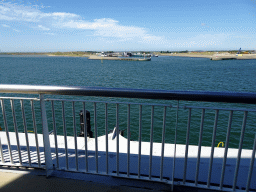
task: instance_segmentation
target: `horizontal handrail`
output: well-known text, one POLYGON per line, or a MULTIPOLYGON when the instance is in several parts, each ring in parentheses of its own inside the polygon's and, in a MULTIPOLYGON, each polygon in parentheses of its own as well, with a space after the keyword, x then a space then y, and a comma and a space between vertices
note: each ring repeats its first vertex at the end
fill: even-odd
POLYGON ((88 96, 111 97, 130 98, 151 99, 174 100, 202 101, 209 102, 216 102, 239 103, 256 104, 256 93, 230 92, 224 92, 190 91, 175 91, 163 90, 141 89, 117 88, 92 87, 74 86, 58 86, 36 85, 22 85, 4 84, 0 84, 0 93, 9 93, 32 94, 41 94, 64 95, 73 95, 88 96))

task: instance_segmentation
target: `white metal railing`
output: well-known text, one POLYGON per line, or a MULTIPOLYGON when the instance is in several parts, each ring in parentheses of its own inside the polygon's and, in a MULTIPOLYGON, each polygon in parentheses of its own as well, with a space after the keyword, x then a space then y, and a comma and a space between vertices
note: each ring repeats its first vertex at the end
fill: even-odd
MULTIPOLYGON (((1 134, 0 143, 1 164, 43 168, 49 176, 54 169, 116 176, 137 179, 143 179, 164 182, 174 185, 180 185, 218 190, 256 190, 255 161, 256 137, 250 137, 250 151, 243 148, 249 113, 255 115, 256 110, 250 104, 248 108, 239 108, 231 106, 226 107, 214 105, 210 106, 187 106, 179 101, 185 100, 189 101, 222 102, 256 104, 256 93, 238 93, 204 92, 123 89, 78 87, 44 86, 14 85, 0 85, 0 93, 31 94, 39 94, 39 98, 30 98, 17 96, 1 95, 0 100, 5 134, 1 134), (77 119, 77 110, 85 112, 88 108, 92 113, 94 138, 87 138, 87 116, 83 115, 84 129, 84 137, 77 137, 79 123, 77 119), (225 149, 216 148, 216 141, 220 119, 220 114, 224 111, 229 115, 226 130, 225 149), (238 112, 243 112, 242 126, 240 131, 237 149, 229 149, 232 125, 237 118, 233 114, 238 112), (208 111, 214 111, 216 115, 210 114, 214 119, 210 147, 204 147, 204 134, 208 111), (156 100, 134 102, 134 100, 127 102, 110 99, 93 101, 87 100, 82 96, 119 97, 123 98, 152 99, 156 100), (198 134, 194 132, 193 115, 192 111, 200 113, 201 117, 198 121, 199 129, 198 134), (72 95, 81 97, 63 98, 45 98, 44 95, 72 95), (116 126, 116 138, 112 140, 109 134, 111 124, 116 126), (126 126, 127 133, 126 139, 118 134, 120 127, 126 126), (198 137, 197 147, 190 145, 191 137, 198 137), (21 114, 17 113, 15 101, 20 101, 21 114), (156 144, 156 127, 162 124, 157 142, 156 144), (134 113, 133 106, 138 106, 138 118, 134 113), (131 137, 134 132, 139 138, 132 142, 131 137), (52 124, 53 134, 49 136, 49 124, 52 124), (10 100, 10 108, 6 109, 6 100, 10 100), (142 124, 146 121, 148 125, 146 131, 142 124), (178 142, 178 138, 185 141, 183 145, 178 142), (145 139, 145 132, 148 132, 149 140, 145 139), (173 137, 170 140, 170 124, 173 137), (30 102, 30 106, 24 105, 25 101, 30 102), (26 114, 30 108, 30 119, 26 114), (33 127, 33 134, 27 131, 33 127), (10 123, 14 134, 9 130, 10 123), (185 112, 189 117, 184 120, 185 112), (183 131, 181 138, 178 131, 183 131), (159 110, 162 110, 160 117, 155 116, 160 114, 159 110), (182 130, 178 129, 182 122, 182 130), (10 121, 11 116, 13 120, 12 125, 10 121), (183 120, 187 124, 185 129, 183 120), (40 118, 41 125, 37 123, 40 118), (70 108, 66 108, 70 102, 70 108), (21 122, 23 126, 23 132, 21 128, 21 122), (134 124, 135 120, 139 124, 134 124), (228 175, 229 171, 233 174, 228 175)), ((255 123, 252 119, 251 126, 253 131, 251 133, 255 134, 255 123)))

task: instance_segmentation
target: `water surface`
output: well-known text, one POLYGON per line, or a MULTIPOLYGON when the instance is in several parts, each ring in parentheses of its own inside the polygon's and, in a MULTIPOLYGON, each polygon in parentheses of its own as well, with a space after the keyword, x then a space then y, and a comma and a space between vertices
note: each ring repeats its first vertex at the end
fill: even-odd
MULTIPOLYGON (((241 92, 255 92, 256 88, 256 60, 234 60, 212 61, 207 58, 163 57, 154 58, 149 62, 128 61, 88 60, 87 58, 61 57, 33 56, 0 56, 0 83, 5 84, 53 85, 84 86, 112 87, 121 88, 177 90, 218 91, 241 92)), ((174 132, 176 125, 176 117, 177 113, 175 108, 167 108, 166 142, 174 142, 174 132)), ((231 135, 232 135, 231 147, 238 147, 243 117, 243 112, 235 112, 231 135)), ((210 110, 206 112, 203 136, 204 141, 203 145, 211 145, 211 141, 215 110, 210 110)), ((198 137, 200 126, 201 110, 192 110, 192 118, 190 144, 198 144, 198 137)), ((245 137, 245 148, 251 148, 255 132, 255 114, 249 112, 245 137)), ((179 110, 178 139, 178 143, 185 143, 188 110, 179 110)), ((229 112, 221 112, 218 124, 216 142, 225 141, 229 112)), ((153 141, 161 142, 163 111, 161 107, 156 107, 154 129, 155 136, 153 141)), ((143 107, 142 117, 143 123, 143 140, 149 141, 150 127, 150 107, 143 107)), ((131 119, 131 136, 133 140, 138 140, 138 110, 139 106, 133 106, 131 109, 132 114, 131 119)), ((103 135, 105 127, 104 112, 104 104, 97 104, 98 126, 99 135, 103 135)), ((120 105, 120 129, 125 130, 126 135, 127 123, 127 105, 120 105)), ((67 116, 66 121, 69 135, 73 134, 72 106, 70 102, 66 104, 67 116)), ((62 118, 61 103, 55 102, 58 133, 62 135, 63 123, 62 118)), ((109 130, 115 126, 115 105, 109 105, 109 130)), ((21 132, 24 128, 20 112, 19 102, 15 106, 19 129, 21 132)), ((180 102, 179 105, 187 104, 201 106, 203 105, 212 106, 217 104, 186 102, 180 102)), ((8 118, 11 130, 13 126, 10 107, 8 107, 9 103, 6 102, 8 118)), ((92 127, 94 130, 93 115, 94 109, 92 103, 86 106, 91 113, 91 121, 92 127)), ((77 125, 79 121, 78 113, 82 108, 81 103, 76 103, 77 125)), ((153 101, 156 103, 161 103, 177 105, 177 101, 153 101)), ((27 102, 26 111, 27 117, 31 116, 29 102, 27 102)), ((229 105, 223 104, 223 106, 244 108, 244 105, 229 105)), ((49 119, 51 118, 51 105, 47 102, 49 119)), ((129 99, 129 101, 138 102, 153 102, 146 100, 133 100, 129 99)), ((32 124, 28 119, 28 129, 34 130, 32 124)), ((38 123, 40 119, 39 106, 37 106, 38 123)), ((0 117, 0 127, 4 127, 1 115, 0 117)), ((108 99, 102 98, 96 98, 97 100, 113 100, 112 98, 108 99)), ((52 121, 49 120, 49 129, 52 129, 52 121)), ((95 98, 87 97, 82 99, 91 100, 95 98)), ((126 101, 126 99, 121 99, 118 101, 126 101)), ((250 105, 249 108, 256 108, 250 105)), ((40 130, 40 122, 38 126, 40 130)))

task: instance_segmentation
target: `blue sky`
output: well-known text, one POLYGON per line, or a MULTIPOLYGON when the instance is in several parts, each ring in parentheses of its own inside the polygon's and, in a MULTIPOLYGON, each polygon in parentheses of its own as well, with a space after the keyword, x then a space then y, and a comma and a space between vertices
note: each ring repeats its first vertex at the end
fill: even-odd
POLYGON ((195 50, 216 50, 247 49, 256 50, 256 0, 213 0, 209 1, 203 0, 160 0, 156 1, 148 0, 135 1, 135 0, 126 1, 122 0, 116 1, 111 0, 107 1, 93 0, 94 1, 80 0, 69 1, 65 0, 58 0, 54 1, 46 0, 0 0, 0 52, 27 52, 74 51, 103 51, 112 50, 129 51, 146 50, 150 51, 195 50))

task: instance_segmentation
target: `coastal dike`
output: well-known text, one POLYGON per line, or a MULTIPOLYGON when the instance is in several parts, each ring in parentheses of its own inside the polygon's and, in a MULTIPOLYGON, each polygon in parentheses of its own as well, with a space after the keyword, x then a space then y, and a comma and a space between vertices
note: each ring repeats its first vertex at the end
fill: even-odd
POLYGON ((231 54, 227 53, 213 54, 209 54, 201 53, 203 54, 197 53, 179 53, 175 54, 160 54, 163 56, 169 56, 180 57, 203 58, 209 58, 211 60, 245 60, 256 59, 256 54, 231 54))
POLYGON ((126 57, 128 58, 113 57, 106 57, 91 55, 93 56, 89 56, 88 59, 93 60, 118 60, 133 61, 151 61, 151 58, 134 58, 126 57))

